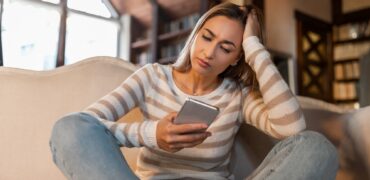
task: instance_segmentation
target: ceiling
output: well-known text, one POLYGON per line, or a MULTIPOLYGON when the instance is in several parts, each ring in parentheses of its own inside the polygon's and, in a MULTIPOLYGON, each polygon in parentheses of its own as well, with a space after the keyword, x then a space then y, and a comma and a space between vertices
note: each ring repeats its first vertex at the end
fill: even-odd
MULTIPOLYGON (((150 26, 152 19, 152 9, 151 0, 110 0, 112 4, 121 15, 125 14, 129 14, 133 16, 142 24, 146 26, 150 26)), ((200 0, 157 0, 159 5, 164 12, 163 15, 171 19, 174 19, 199 11, 200 7, 200 0)))

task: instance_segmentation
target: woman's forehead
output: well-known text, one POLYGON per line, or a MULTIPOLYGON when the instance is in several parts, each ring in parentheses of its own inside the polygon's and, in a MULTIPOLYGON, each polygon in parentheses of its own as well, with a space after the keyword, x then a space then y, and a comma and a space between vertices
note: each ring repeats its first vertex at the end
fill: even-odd
POLYGON ((218 38, 223 39, 230 40, 236 43, 240 41, 241 44, 241 41, 244 30, 242 23, 237 20, 229 18, 225 16, 216 16, 207 20, 203 26, 201 30, 206 31, 210 31, 218 38))

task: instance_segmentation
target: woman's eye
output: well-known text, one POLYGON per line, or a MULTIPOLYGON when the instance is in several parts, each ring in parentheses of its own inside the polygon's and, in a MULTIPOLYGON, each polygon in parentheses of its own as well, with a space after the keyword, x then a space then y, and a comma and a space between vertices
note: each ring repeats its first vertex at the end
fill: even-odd
POLYGON ((226 48, 221 47, 224 52, 226 53, 230 53, 230 50, 226 48))
POLYGON ((211 41, 211 38, 204 35, 202 35, 202 38, 208 41, 211 41))

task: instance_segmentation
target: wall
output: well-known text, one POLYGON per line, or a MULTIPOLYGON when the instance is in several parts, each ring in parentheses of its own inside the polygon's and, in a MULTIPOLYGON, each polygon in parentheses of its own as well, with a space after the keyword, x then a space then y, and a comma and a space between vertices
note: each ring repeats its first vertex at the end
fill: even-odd
POLYGON ((294 11, 298 10, 304 13, 328 22, 331 22, 331 0, 277 0, 265 0, 265 14, 266 34, 267 46, 271 49, 292 55, 293 59, 296 59, 296 24, 294 16, 294 11))
POLYGON ((343 3, 342 10, 343 13, 348 13, 354 11, 363 9, 368 8, 370 8, 370 1, 368 0, 342 0, 343 3))

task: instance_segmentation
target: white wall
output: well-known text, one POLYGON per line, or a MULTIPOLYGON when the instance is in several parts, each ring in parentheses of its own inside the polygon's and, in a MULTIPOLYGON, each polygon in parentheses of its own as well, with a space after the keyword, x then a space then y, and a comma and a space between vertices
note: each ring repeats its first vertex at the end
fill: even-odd
POLYGON ((266 33, 266 37, 267 47, 282 52, 292 55, 293 58, 296 59, 296 24, 294 16, 294 11, 298 10, 304 13, 328 22, 331 22, 331 0, 265 0, 265 15, 266 33))

